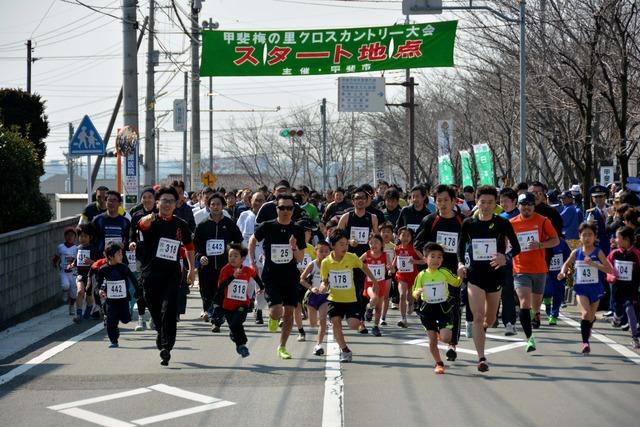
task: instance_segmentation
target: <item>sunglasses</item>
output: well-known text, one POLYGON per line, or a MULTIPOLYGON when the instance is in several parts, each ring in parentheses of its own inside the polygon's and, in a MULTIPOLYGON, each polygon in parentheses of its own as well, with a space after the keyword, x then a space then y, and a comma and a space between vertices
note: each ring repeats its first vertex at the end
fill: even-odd
POLYGON ((368 198, 365 196, 357 196, 352 198, 354 199, 352 200, 365 200, 368 198))
POLYGON ((292 206, 278 205, 277 208, 278 210, 285 211, 291 211, 295 208, 292 206))

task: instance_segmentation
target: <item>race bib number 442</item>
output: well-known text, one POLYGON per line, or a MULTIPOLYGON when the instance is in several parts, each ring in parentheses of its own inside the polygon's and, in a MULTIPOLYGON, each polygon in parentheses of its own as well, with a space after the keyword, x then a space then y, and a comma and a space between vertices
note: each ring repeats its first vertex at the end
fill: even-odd
POLYGON ((107 299, 121 299, 126 298, 127 293, 126 288, 126 284, 125 280, 118 280, 114 281, 106 281, 107 295, 107 299))
POLYGON ((224 240, 218 239, 208 239, 206 242, 206 256, 214 256, 223 255, 225 246, 224 240))

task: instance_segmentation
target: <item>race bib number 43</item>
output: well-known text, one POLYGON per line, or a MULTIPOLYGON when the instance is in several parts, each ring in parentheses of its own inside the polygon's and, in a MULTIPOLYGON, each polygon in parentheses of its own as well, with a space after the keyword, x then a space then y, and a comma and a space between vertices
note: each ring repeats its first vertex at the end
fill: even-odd
POLYGON ((329 271, 329 283, 330 287, 340 290, 346 290, 351 289, 353 285, 352 274, 352 270, 340 270, 336 271, 329 271))
POLYGON ((119 280, 115 281, 106 281, 107 295, 107 299, 121 299, 126 298, 126 284, 125 280, 119 280))
POLYGON ((167 238, 160 238, 157 249, 156 253, 156 257, 159 258, 171 261, 176 261, 178 258, 178 252, 180 245, 179 241, 167 238))
POLYGON ((497 252, 497 246, 496 239, 472 239, 472 253, 474 261, 490 261, 497 252))
POLYGON ((598 271, 596 267, 587 265, 584 261, 576 261, 576 284, 594 284, 598 283, 599 279, 598 275, 598 271))
POLYGON ((271 261, 276 264, 286 264, 290 262, 293 258, 293 252, 290 245, 286 244, 271 244, 271 261))

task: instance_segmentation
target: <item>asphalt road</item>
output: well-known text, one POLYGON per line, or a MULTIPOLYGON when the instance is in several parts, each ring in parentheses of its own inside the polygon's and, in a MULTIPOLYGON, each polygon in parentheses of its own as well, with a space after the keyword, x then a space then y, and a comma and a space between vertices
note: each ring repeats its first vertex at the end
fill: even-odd
POLYGON ((354 355, 352 363, 340 365, 330 350, 328 357, 312 356, 314 334, 307 328, 307 342, 295 342, 295 333, 288 346, 293 360, 281 360, 276 356, 277 335, 268 333, 265 325, 255 325, 251 316, 246 322, 251 356, 245 359, 239 357, 224 325, 220 334, 212 334, 208 325, 199 320, 197 293, 191 293, 188 312, 179 324, 178 339, 169 367, 161 367, 152 331, 133 332, 134 322, 121 326, 120 349, 109 349, 106 334, 95 321, 70 326, 0 361, 0 425, 15 426, 155 425, 162 426, 243 426, 266 425, 291 426, 390 426, 394 425, 499 426, 532 426, 561 424, 565 426, 637 426, 639 417, 640 356, 634 351, 613 349, 628 345, 629 335, 599 320, 590 357, 579 354, 579 331, 567 320, 561 320, 557 327, 544 326, 536 332, 538 351, 526 354, 521 341, 505 340, 502 328, 492 329, 487 348, 496 351, 488 356, 491 371, 477 373, 472 341, 462 338, 457 362, 447 363, 446 375, 435 375, 422 329, 417 318, 411 318, 408 330, 395 327, 397 312, 390 311, 390 326, 385 327, 381 338, 351 332, 346 336, 354 355), (79 341, 73 338, 84 332, 87 337, 79 341))

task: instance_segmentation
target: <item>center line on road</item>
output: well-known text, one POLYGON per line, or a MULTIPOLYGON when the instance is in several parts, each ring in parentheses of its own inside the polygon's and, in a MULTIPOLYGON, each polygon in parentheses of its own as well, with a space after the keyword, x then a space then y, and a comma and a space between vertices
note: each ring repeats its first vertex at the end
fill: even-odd
POLYGON ((344 424, 344 386, 340 363, 339 359, 340 349, 333 337, 332 329, 327 327, 327 350, 325 370, 325 384, 323 410, 322 423, 322 427, 342 427, 344 424))
POLYGON ((46 351, 25 363, 13 369, 0 377, 0 385, 4 385, 18 376, 24 373, 61 352, 75 344, 96 333, 104 329, 104 325, 101 322, 93 327, 46 351))
MULTIPOLYGON (((612 349, 628 359, 634 363, 640 365, 640 355, 620 344, 602 334, 592 331, 592 337, 596 339, 602 343, 608 346, 612 349)), ((570 318, 560 314, 559 318, 569 325, 579 330, 580 330, 580 323, 570 318)))

